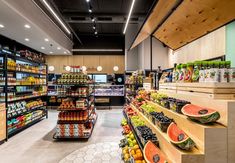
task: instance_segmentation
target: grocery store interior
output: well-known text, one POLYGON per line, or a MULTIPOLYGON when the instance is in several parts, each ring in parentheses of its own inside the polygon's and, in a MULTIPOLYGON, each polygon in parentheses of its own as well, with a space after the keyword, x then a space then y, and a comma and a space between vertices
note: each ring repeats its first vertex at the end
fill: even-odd
POLYGON ((99 0, 0 0, 0 163, 142 163, 235 163, 235 26, 235 0, 99 0))

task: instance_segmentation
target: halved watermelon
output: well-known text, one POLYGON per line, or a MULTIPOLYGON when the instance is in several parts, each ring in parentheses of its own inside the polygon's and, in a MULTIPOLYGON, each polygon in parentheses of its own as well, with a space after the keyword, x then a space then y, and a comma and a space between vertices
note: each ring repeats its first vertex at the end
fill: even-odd
POLYGON ((155 144, 150 141, 148 141, 145 146, 144 149, 143 154, 144 152, 144 157, 147 163, 167 163, 166 157, 165 156, 155 144))
POLYGON ((217 121, 220 117, 220 114, 216 111, 212 109, 206 108, 191 104, 188 104, 184 106, 181 111, 182 111, 182 113, 190 118, 190 119, 199 121, 200 122, 206 124, 204 123, 209 123, 217 121))
POLYGON ((170 139, 171 142, 175 145, 182 149, 186 150, 190 150, 195 144, 191 138, 189 137, 188 136, 184 131, 179 128, 178 127, 173 121, 168 128, 167 130, 167 134, 170 139))

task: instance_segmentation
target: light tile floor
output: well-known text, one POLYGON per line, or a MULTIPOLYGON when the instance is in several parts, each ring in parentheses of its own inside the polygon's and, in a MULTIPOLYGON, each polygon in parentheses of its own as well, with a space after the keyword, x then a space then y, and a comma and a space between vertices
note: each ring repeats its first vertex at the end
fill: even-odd
POLYGON ((121 162, 120 157, 120 149, 118 148, 118 144, 121 138, 122 138, 121 133, 122 128, 120 126, 120 122, 122 118, 122 114, 121 109, 116 109, 112 110, 98 110, 98 119, 91 138, 87 141, 56 141, 52 138, 54 131, 57 119, 57 112, 53 111, 49 111, 49 118, 42 121, 18 134, 9 139, 7 142, 0 146, 0 163, 60 163, 68 163, 72 162, 76 163, 91 162, 102 163, 109 162, 116 163, 121 162))

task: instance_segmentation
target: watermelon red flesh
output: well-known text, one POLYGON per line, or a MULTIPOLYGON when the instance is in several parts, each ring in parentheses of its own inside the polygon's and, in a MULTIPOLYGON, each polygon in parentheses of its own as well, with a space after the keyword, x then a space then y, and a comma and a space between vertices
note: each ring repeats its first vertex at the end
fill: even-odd
POLYGON ((188 104, 184 106, 181 111, 182 111, 183 114, 189 116, 189 118, 193 119, 194 120, 200 121, 202 123, 209 123, 217 121, 220 117, 220 114, 216 111, 212 109, 206 108, 201 107, 196 105, 190 104, 188 104))
POLYGON ((202 107, 196 105, 190 104, 185 105, 182 109, 183 114, 184 114, 188 116, 200 117, 207 116, 216 112, 216 111, 211 109, 202 107), (200 114, 200 110, 201 112, 202 110, 206 110, 207 113, 203 114, 200 114))
POLYGON ((167 163, 165 155, 160 151, 161 150, 154 145, 156 144, 154 144, 150 141, 148 141, 145 146, 144 149, 143 154, 144 152, 144 157, 147 162, 148 163, 167 163), (157 160, 159 160, 158 162, 154 162, 154 156, 156 160, 156 157, 160 158, 157 160))
POLYGON ((169 127, 168 126, 168 130, 167 132, 169 137, 173 142, 178 143, 185 141, 188 137, 183 131, 179 128, 178 127, 175 123, 171 123, 169 127), (180 134, 183 135, 184 135, 184 139, 180 141, 179 142, 178 138, 180 134))
POLYGON ((172 122, 168 128, 167 132, 168 136, 169 137, 171 142, 176 145, 180 148, 185 150, 189 150, 193 147, 194 147, 195 144, 192 139, 185 134, 180 128, 178 128, 176 124, 172 122), (183 140, 179 140, 180 137, 183 140))

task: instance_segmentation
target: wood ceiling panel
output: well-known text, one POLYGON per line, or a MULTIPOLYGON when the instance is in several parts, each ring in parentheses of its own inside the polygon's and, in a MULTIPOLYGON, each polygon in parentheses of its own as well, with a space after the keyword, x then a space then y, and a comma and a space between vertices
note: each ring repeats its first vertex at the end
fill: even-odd
POLYGON ((169 47, 175 50, 189 43, 206 34, 207 34, 216 29, 235 19, 235 0, 184 0, 181 4, 168 18, 162 25, 154 34, 155 37, 164 43, 169 47))
POLYGON ((163 21, 172 10, 179 2, 179 0, 159 0, 149 16, 146 21, 139 33, 131 47, 131 49, 135 47, 143 41, 153 33, 154 31, 163 21))

